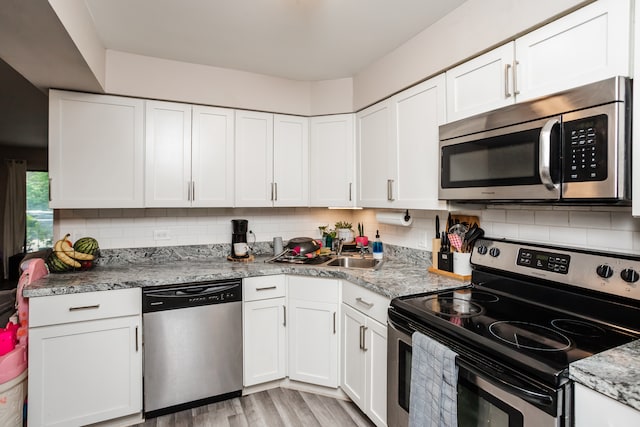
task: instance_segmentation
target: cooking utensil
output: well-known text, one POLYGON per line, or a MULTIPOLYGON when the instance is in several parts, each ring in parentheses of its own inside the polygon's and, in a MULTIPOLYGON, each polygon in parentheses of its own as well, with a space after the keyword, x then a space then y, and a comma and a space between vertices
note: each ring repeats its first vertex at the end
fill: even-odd
POLYGON ((311 238, 305 237, 297 237, 289 240, 287 244, 286 248, 300 255, 305 255, 308 253, 312 253, 319 250, 321 247, 319 243, 315 240, 311 238))
POLYGON ((474 223, 475 228, 473 227, 466 233, 463 245, 463 251, 466 252, 471 252, 471 251, 476 240, 484 236, 484 230, 475 224, 474 223))
POLYGON ((435 220, 435 230, 436 228, 435 238, 440 238, 440 224, 439 217, 440 216, 436 215, 435 220))

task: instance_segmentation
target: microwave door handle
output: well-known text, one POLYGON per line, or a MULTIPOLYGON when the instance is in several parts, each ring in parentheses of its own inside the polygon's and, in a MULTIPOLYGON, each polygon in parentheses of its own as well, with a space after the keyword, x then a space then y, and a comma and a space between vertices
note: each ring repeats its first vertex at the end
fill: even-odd
POLYGON ((553 127, 560 122, 559 118, 552 118, 545 123, 540 132, 539 141, 539 175, 542 182, 548 190, 552 191, 558 189, 558 185, 552 181, 550 168, 551 162, 551 135, 553 127))

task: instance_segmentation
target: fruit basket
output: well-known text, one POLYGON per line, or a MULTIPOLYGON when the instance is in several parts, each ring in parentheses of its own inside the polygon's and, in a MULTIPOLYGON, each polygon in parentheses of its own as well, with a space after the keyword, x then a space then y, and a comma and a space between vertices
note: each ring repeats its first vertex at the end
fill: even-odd
POLYGON ((71 234, 67 234, 65 237, 57 241, 54 246, 53 250, 47 258, 46 263, 50 273, 62 273, 76 271, 85 271, 94 267, 96 259, 99 257, 99 246, 97 240, 91 237, 82 237, 72 244, 68 239, 71 234))

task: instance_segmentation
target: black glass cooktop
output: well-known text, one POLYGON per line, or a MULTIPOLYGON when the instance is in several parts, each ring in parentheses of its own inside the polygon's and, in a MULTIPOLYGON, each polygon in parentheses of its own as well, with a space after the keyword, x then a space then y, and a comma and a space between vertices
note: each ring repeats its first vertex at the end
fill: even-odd
MULTIPOLYGON (((473 286, 462 289, 397 298, 391 302, 392 310, 411 318, 424 327, 452 337, 459 344, 477 351, 485 351, 547 377, 558 376, 572 362, 637 339, 640 335, 624 328, 611 326, 607 323, 581 315, 561 307, 553 307, 548 303, 561 296, 545 295, 546 302, 526 300, 489 287, 473 286)), ((581 301, 568 301, 566 295, 562 295, 564 306, 580 305, 581 301)), ((610 310, 621 309, 617 305, 610 310)))

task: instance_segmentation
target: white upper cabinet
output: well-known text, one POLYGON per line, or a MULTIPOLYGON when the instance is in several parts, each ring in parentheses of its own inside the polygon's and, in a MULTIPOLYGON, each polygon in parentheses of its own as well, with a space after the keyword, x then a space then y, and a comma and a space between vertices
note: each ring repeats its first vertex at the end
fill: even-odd
POLYGON ((599 0, 562 18, 548 24, 515 40, 515 49, 518 62, 516 72, 517 80, 518 102, 619 75, 630 76, 630 53, 631 17, 629 0, 599 0))
POLYGON ((392 122, 395 127, 396 154, 397 164, 397 181, 395 187, 395 206, 402 208, 435 209, 447 209, 446 202, 438 200, 438 187, 440 166, 439 145, 439 126, 445 122, 446 107, 445 86, 445 78, 442 74, 402 92, 391 99, 392 115, 392 122))
POLYGON ((236 111, 235 206, 242 207, 299 206, 308 206, 308 118, 249 111, 236 111))
POLYGON ((186 104, 155 101, 146 101, 146 116, 145 205, 151 207, 228 207, 233 205, 233 155, 234 117, 233 110, 210 107, 193 106, 186 104))
POLYGON ((447 204, 438 200, 439 151, 438 127, 445 122, 445 75, 439 75, 360 112, 357 116, 358 129, 357 136, 359 183, 359 205, 363 207, 389 207, 402 208, 445 209, 447 204))
POLYGON ((392 121, 391 104, 390 100, 384 100, 357 113, 356 118, 358 181, 358 205, 362 207, 391 207, 394 199, 394 190, 397 178, 396 167, 396 143, 392 121))
POLYGON ((239 207, 251 207, 272 206, 273 148, 273 114, 242 110, 244 111, 236 111, 235 169, 235 205, 239 207))
POLYGON ((134 208, 143 206, 143 139, 144 101, 138 99, 50 90, 49 95, 49 153, 50 207, 55 208, 134 208))
POLYGON ((485 54, 464 63, 447 71, 447 121, 450 122, 517 102, 523 101, 619 75, 630 76, 630 46, 631 24, 629 0, 599 0, 485 54))
POLYGON ((274 119, 273 188, 273 205, 289 207, 296 206, 309 206, 309 119, 304 117, 275 114, 274 119))
POLYGON ((186 104, 155 101, 147 101, 146 105, 145 186, 145 205, 151 207, 179 207, 190 206, 191 194, 191 106, 186 104))
POLYGON ((310 159, 310 205, 322 207, 354 207, 356 202, 355 185, 355 147, 354 114, 341 114, 311 118, 310 159))
POLYGON ((192 106, 192 148, 191 157, 192 206, 203 207, 232 207, 234 202, 234 111, 230 109, 201 106, 192 106))
POLYGON ((508 105, 514 102, 511 78, 511 72, 514 60, 514 52, 513 43, 509 43, 446 71, 446 97, 447 121, 451 122, 462 118, 508 105))

